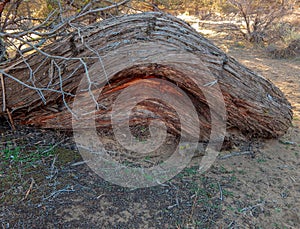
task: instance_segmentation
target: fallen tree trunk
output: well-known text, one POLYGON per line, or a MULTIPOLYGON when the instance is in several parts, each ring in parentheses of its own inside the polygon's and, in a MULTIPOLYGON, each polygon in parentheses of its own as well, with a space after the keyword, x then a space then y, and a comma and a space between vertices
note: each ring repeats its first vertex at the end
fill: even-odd
MULTIPOLYGON (((144 88, 136 94, 146 93, 157 86, 158 82, 152 79, 161 79, 166 80, 179 87, 191 100, 199 117, 201 140, 207 140, 211 134, 213 117, 226 123, 228 131, 237 130, 241 134, 251 137, 273 138, 283 135, 290 126, 292 118, 291 106, 281 91, 269 81, 240 64, 235 59, 228 56, 184 22, 177 18, 159 13, 144 13, 135 15, 130 15, 109 19, 85 28, 78 28, 70 35, 61 41, 50 44, 40 51, 1 67, 5 72, 4 76, 5 92, 0 94, 0 104, 2 107, 5 95, 6 106, 10 111, 15 122, 22 124, 39 126, 43 128, 66 129, 72 129, 72 116, 71 112, 74 95, 82 97, 82 106, 87 106, 91 99, 98 102, 96 112, 96 128, 111 128, 111 114, 114 102, 123 90, 130 86, 136 86, 143 80, 144 88), (226 106, 227 116, 226 121, 222 112, 222 100, 226 106), (79 85, 84 77, 86 83, 78 90, 79 85), (99 96, 93 97, 100 88, 102 92, 99 96), (89 76, 99 74, 94 78, 89 76)), ((161 102, 154 99, 149 99, 137 104, 137 108, 131 113, 130 125, 147 124, 154 120, 163 120, 172 133, 180 133, 180 121, 178 117, 178 111, 167 106, 167 101, 161 102)), ((161 94, 168 93, 176 98, 181 98, 177 91, 168 86, 160 90, 161 94)), ((179 112, 189 121, 189 113, 185 112, 185 104, 179 102, 179 112)), ((195 126, 187 121, 184 132, 193 134, 195 126)), ((126 104, 120 104, 118 108, 126 110, 126 104)), ((83 123, 82 128, 91 121, 87 118, 83 123)))

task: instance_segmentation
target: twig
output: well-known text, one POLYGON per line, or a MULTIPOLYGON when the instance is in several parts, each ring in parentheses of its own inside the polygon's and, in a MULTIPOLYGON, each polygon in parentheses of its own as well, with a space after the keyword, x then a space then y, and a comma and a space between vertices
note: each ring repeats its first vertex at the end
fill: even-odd
MULTIPOLYGON (((22 59, 21 62, 25 63, 29 71, 31 84, 22 81, 8 73, 8 70, 14 67, 14 63, 5 69, 0 69, 0 73, 3 91, 2 90, 3 96, 2 95, 3 103, 3 112, 7 111, 7 106, 3 80, 4 76, 8 77, 23 86, 33 90, 36 90, 44 104, 47 103, 43 93, 45 91, 60 93, 62 97, 65 106, 72 115, 76 118, 78 118, 76 114, 72 110, 67 103, 65 96, 74 96, 73 94, 65 92, 62 86, 63 86, 62 69, 55 61, 56 59, 70 61, 75 60, 80 61, 84 68, 85 72, 90 84, 89 88, 89 92, 97 107, 101 106, 94 97, 91 89, 92 85, 89 77, 87 65, 83 58, 78 58, 55 56, 46 53, 40 48, 45 42, 45 41, 54 36, 58 36, 63 32, 62 36, 65 37, 72 33, 74 29, 73 23, 82 19, 90 14, 107 11, 116 8, 124 6, 131 1, 129 0, 124 0, 119 2, 108 1, 111 5, 100 8, 93 9, 91 1, 83 6, 80 12, 74 14, 64 18, 63 14, 65 10, 59 0, 58 5, 59 8, 50 13, 44 21, 39 25, 24 29, 24 31, 19 32, 5 32, 5 25, 0 33, 0 37, 7 40, 15 40, 22 45, 26 45, 29 47, 22 50, 20 50, 13 44, 11 44, 17 51, 19 55, 22 59), (47 58, 52 59, 58 71, 59 83, 60 90, 56 90, 48 87, 44 88, 40 88, 35 86, 34 72, 28 63, 24 54, 25 53, 33 50, 41 54, 47 58), (33 35, 33 34, 39 37, 40 41, 36 44, 34 44, 29 40, 25 38, 28 36, 33 35), (55 24, 56 19, 60 20, 59 24, 55 24), (70 32, 65 28, 71 28, 70 32), (57 18, 55 15, 58 13, 57 18)), ((10 15, 10 11, 17 10, 13 3, 8 11, 10 15)), ((97 51, 93 51, 95 52, 101 64, 102 62, 101 57, 97 51)), ((11 21, 16 22, 19 18, 14 17, 11 21)), ((4 10, 5 3, 1 3, 0 5, 4 10)), ((5 19, 4 26, 8 21, 8 16, 5 19)), ((12 119, 10 113, 8 113, 11 122, 12 119)), ((79 36, 83 41, 83 38, 79 32, 79 36)), ((107 77, 106 69, 103 69, 106 76, 107 77)), ((29 17, 31 21, 34 18, 29 17)), ((80 27, 76 29, 80 31, 80 27)), ((21 20, 24 20, 23 16, 21 20)))
MULTIPOLYGON (((175 207, 180 207, 178 196, 178 191, 176 192, 175 201, 176 203, 173 205, 168 206, 168 207, 166 208, 171 209, 175 207)), ((172 185, 177 189, 178 189, 176 186, 170 183, 172 185)))
POLYGON ((45 153, 47 153, 51 151, 65 141, 65 139, 62 140, 49 148, 49 149, 42 151, 43 155, 45 153))
POLYGON ((13 119, 11 113, 8 108, 6 108, 6 112, 8 116, 11 126, 14 131, 16 130, 13 119))
POLYGON ((214 81, 207 83, 202 86, 206 87, 211 87, 217 83, 218 81, 219 80, 214 80, 214 81))
POLYGON ((176 204, 168 206, 167 209, 169 210, 177 206, 178 206, 177 203, 176 204))
POLYGON ((252 206, 246 207, 242 209, 241 208, 241 212, 243 212, 251 210, 257 207, 261 206, 265 204, 265 201, 263 201, 263 202, 252 206))
POLYGON ((179 208, 180 205, 179 204, 178 193, 176 193, 176 198, 175 196, 176 203, 179 208))
MULTIPOLYGON (((30 85, 23 82, 15 77, 11 76, 13 75, 8 74, 1 69, 0 72, 0 74, 2 74, 13 80, 26 87, 33 90, 44 91, 48 91, 58 93, 64 93, 65 95, 74 96, 73 94, 66 92, 53 89, 49 88, 40 88, 32 86, 30 86, 30 85)), ((6 68, 9 69, 11 68, 6 68)))
POLYGON ((76 191, 72 188, 70 189, 63 189, 52 192, 48 197, 42 199, 44 200, 51 199, 49 198, 55 197, 61 193, 66 192, 74 192, 76 191))
POLYGON ((106 195, 104 194, 100 194, 100 195, 96 197, 96 199, 100 199, 102 197, 106 195))
POLYGON ((0 73, 1 82, 2 92, 3 107, 2 110, 4 113, 6 110, 6 99, 5 86, 3 74, 0 73))
POLYGON ((232 227, 235 223, 235 221, 231 221, 231 223, 226 227, 228 228, 232 228, 231 225, 232 227))
POLYGON ((53 159, 52 163, 51 164, 51 172, 52 174, 55 167, 55 163, 57 159, 57 157, 56 155, 53 159))
MULTIPOLYGON (((37 44, 33 45, 34 46, 37 48, 41 47, 46 41, 46 39, 44 38, 40 40, 37 44)), ((20 49, 21 54, 24 54, 33 50, 35 49, 33 47, 29 47, 21 50, 20 49)))
POLYGON ((223 193, 222 188, 219 182, 218 181, 218 185, 220 193, 220 200, 223 201, 223 193))
POLYGON ((130 2, 130 0, 124 0, 124 1, 117 3, 112 4, 112 5, 101 8, 98 8, 90 10, 86 12, 81 12, 77 15, 75 19, 78 19, 89 14, 100 12, 106 11, 111 9, 119 7, 126 4, 130 2))
POLYGON ((58 172, 57 168, 55 171, 55 163, 57 159, 57 157, 56 155, 53 159, 52 163, 51 164, 50 171, 50 175, 45 178, 52 180, 57 174, 58 172))
POLYGON ((79 161, 81 162, 77 162, 70 165, 71 166, 73 167, 76 166, 82 165, 87 163, 87 161, 79 161))
POLYGON ((195 196, 192 207, 189 220, 192 221, 193 215, 194 215, 194 211, 196 206, 196 203, 198 199, 198 196, 196 192, 195 196))
POLYGON ((31 183, 29 188, 26 193, 24 198, 22 200, 28 199, 27 198, 31 191, 35 182, 33 178, 31 178, 31 183))
POLYGON ((295 178, 291 176, 290 175, 290 180, 291 178, 292 182, 296 182, 295 178))
POLYGON ((291 141, 287 141, 279 139, 279 143, 287 145, 297 145, 297 143, 291 141))
POLYGON ((249 155, 250 153, 250 155, 254 153, 251 151, 245 151, 243 152, 233 152, 229 154, 228 154, 220 157, 218 158, 222 160, 227 159, 234 156, 249 155))

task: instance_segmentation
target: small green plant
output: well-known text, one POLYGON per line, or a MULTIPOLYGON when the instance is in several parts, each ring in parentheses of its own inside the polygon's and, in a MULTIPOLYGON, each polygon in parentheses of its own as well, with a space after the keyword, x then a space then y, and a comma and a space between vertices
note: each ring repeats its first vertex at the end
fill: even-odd
POLYGON ((244 175, 248 173, 244 170, 238 170, 238 173, 242 175, 244 175))
POLYGON ((227 210, 234 212, 235 210, 236 209, 231 206, 229 206, 228 205, 227 210))
POLYGON ((281 212, 281 208, 275 208, 275 210, 278 214, 279 213, 281 212))
POLYGON ((10 146, 6 147, 3 151, 4 155, 4 160, 8 161, 19 162, 20 158, 20 147, 17 147, 13 148, 10 146))
POLYGON ((5 147, 3 151, 2 156, 5 162, 12 163, 34 163, 44 158, 54 155, 54 147, 50 146, 49 145, 49 149, 46 150, 41 148, 38 148, 35 150, 26 151, 19 146, 14 147, 10 144, 7 144, 9 145, 5 147))
POLYGON ((265 163, 266 161, 266 159, 262 158, 258 158, 257 161, 259 163, 265 163))
POLYGON ((233 197, 234 195, 232 191, 229 191, 224 189, 223 191, 223 195, 226 197, 233 197))
POLYGON ((237 177, 235 176, 231 176, 230 180, 233 182, 236 182, 237 181, 237 177))
POLYGON ((209 185, 211 189, 216 190, 217 190, 219 186, 218 185, 217 183, 212 183, 209 185))
POLYGON ((124 165, 128 167, 134 167, 134 163, 130 161, 126 160, 125 160, 121 163, 124 165))
POLYGON ((150 161, 151 159, 151 157, 149 156, 147 156, 143 159, 146 161, 150 161))
MULTIPOLYGON (((198 195, 196 196, 199 196, 206 201, 212 197, 212 194, 207 190, 203 188, 198 188, 195 193, 198 195)), ((200 197, 199 202, 201 199, 200 197)))
POLYGON ((144 174, 144 177, 149 181, 153 181, 155 178, 152 176, 148 174, 144 174))
POLYGON ((274 223, 273 225, 275 226, 272 228, 279 229, 288 229, 288 227, 284 226, 282 226, 282 225, 278 223, 274 223))
POLYGON ((185 168, 184 171, 185 174, 188 175, 194 175, 198 173, 197 168, 198 167, 188 167, 190 168, 185 168))
POLYGON ((231 171, 227 169, 223 166, 221 166, 219 170, 221 173, 226 174, 234 173, 233 169, 232 171, 231 171))
POLYGON ((223 166, 220 167, 220 172, 223 173, 227 173, 229 171, 223 166))

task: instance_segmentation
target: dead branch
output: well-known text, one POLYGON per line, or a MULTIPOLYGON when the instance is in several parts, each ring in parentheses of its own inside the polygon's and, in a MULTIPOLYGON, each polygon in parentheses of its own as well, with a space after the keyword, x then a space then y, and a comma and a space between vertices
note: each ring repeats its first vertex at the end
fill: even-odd
MULTIPOLYGON (((53 43, 42 49, 32 46, 36 52, 31 55, 22 56, 22 60, 15 60, 3 66, 0 71, 5 77, 6 85, 15 90, 9 92, 9 97, 7 105, 11 110, 15 120, 19 120, 23 124, 32 124, 46 128, 71 129, 72 102, 80 79, 85 78, 87 83, 82 95, 85 98, 91 98, 96 108, 97 128, 109 128, 112 106, 113 102, 123 88, 136 84, 140 79, 163 78, 175 84, 188 94, 196 105, 200 119, 203 141, 208 139, 211 127, 211 110, 201 90, 189 80, 189 76, 198 71, 203 71, 196 76, 203 81, 204 91, 219 85, 226 105, 228 117, 227 122, 228 126, 238 129, 243 135, 269 138, 281 136, 289 128, 292 116, 291 107, 282 92, 269 81, 258 75, 240 64, 234 59, 228 56, 185 23, 177 18, 159 13, 146 13, 107 19, 99 23, 84 27, 73 24, 69 27, 74 31, 62 40, 53 43), (90 74, 91 68, 95 63, 98 67, 93 70, 104 73, 100 81, 94 81, 90 74), (192 67, 177 63, 181 52, 187 52, 185 59, 189 59, 192 67), (128 53, 139 55, 145 53, 144 60, 149 62, 137 63, 133 62, 131 57, 128 53), (200 65, 193 64, 191 56, 197 56, 209 70, 202 69, 200 65), (169 61, 173 61, 171 65, 160 63, 160 58, 170 54, 169 61), (98 98, 95 93, 99 86, 103 87, 103 94, 98 98), (215 78, 211 79, 206 78, 208 74, 213 74, 215 78), (118 62, 114 59, 117 52, 118 62), (176 55, 171 53, 176 50, 176 55), (20 91, 23 91, 20 99, 20 91)), ((140 105, 141 109, 156 112, 167 120, 167 125, 171 132, 178 134, 180 130, 180 125, 175 113, 170 112, 164 104, 153 101, 148 101, 140 105)), ((134 113, 135 124, 153 120, 145 114, 134 113)), ((24 39, 16 36, 17 39, 28 45, 30 43, 24 39)), ((214 112, 217 116, 219 108, 214 104, 214 112)), ((149 89, 155 85, 148 80, 149 89)), ((194 129, 192 125, 184 131, 190 131, 194 129)))

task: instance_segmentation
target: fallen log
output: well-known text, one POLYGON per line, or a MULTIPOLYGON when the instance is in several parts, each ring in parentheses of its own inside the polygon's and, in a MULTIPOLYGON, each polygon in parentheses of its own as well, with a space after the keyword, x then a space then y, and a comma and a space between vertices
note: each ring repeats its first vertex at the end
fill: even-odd
MULTIPOLYGON (((153 93, 153 88, 158 88, 161 79, 177 86, 178 90, 168 84, 159 90, 159 94, 168 94, 178 101, 176 109, 168 106, 168 101, 160 101, 151 98, 141 102, 131 112, 130 125, 147 125, 152 121, 162 120, 171 133, 178 134, 182 131, 192 135, 200 131, 200 138, 204 141, 208 140, 213 128, 218 129, 212 121, 214 119, 226 124, 228 133, 233 132, 249 137, 274 138, 282 136, 291 125, 292 113, 290 104, 280 90, 268 80, 258 75, 251 70, 240 64, 233 58, 228 56, 184 22, 178 18, 160 13, 143 13, 134 15, 129 15, 108 19, 96 24, 81 28, 77 27, 74 32, 60 41, 55 42, 25 57, 1 66, 4 72, 5 93, 0 93, 0 104, 8 109, 16 123, 64 130, 72 129, 72 110, 75 97, 80 97, 81 107, 88 107, 91 101, 95 101, 95 124, 97 128, 112 128, 111 117, 115 101, 124 89, 142 85, 136 95, 153 93), (193 124, 189 116, 186 100, 182 99, 185 94, 191 100, 198 115, 199 126, 193 124), (183 131, 178 114, 182 115, 186 121, 183 131), (101 90, 100 95, 95 92, 101 90)), ((127 121, 121 117, 122 111, 128 109, 127 103, 120 103, 118 108, 120 112, 118 117, 120 122, 127 121)), ((92 121, 88 117, 82 123, 82 129, 92 121)))

